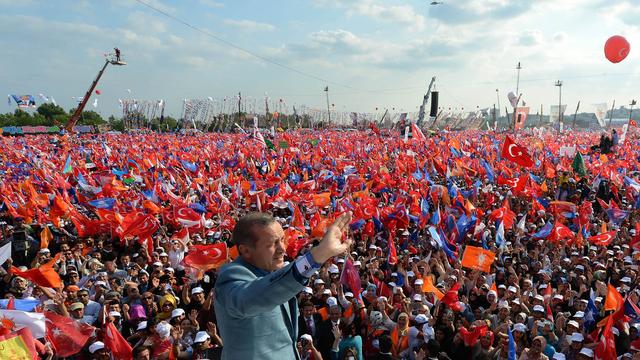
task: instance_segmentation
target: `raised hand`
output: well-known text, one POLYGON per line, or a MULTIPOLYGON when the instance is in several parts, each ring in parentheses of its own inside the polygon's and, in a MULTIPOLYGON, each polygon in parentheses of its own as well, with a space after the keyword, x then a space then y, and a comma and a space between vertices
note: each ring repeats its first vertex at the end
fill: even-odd
POLYGON ((310 250, 314 260, 318 263, 323 263, 330 258, 341 254, 349 250, 352 243, 352 239, 347 238, 343 243, 342 238, 344 233, 345 234, 351 221, 352 216, 350 211, 338 217, 332 225, 328 229, 319 245, 310 250))

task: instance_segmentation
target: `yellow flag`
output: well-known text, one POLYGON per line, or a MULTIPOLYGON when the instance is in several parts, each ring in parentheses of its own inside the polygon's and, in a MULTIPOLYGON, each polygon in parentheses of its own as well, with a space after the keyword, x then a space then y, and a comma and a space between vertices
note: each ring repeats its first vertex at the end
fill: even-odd
POLYGON ((6 340, 0 341, 0 359, 23 360, 32 360, 33 358, 30 352, 21 336, 17 336, 6 340))

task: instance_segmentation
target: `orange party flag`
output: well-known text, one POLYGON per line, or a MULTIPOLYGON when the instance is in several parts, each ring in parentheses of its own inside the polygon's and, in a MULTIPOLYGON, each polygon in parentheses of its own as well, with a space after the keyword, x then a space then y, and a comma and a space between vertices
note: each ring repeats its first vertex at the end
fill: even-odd
POLYGON ((439 300, 441 300, 444 295, 439 289, 434 286, 433 281, 431 275, 427 275, 424 280, 423 287, 423 291, 426 293, 434 293, 435 297, 439 300))
POLYGON ((462 266, 473 269, 479 270, 485 272, 490 272, 490 268, 495 258, 495 254, 491 251, 482 249, 482 248, 470 246, 466 246, 466 248, 461 262, 462 266))
POLYGON ((613 286, 609 284, 608 287, 608 292, 606 296, 604 307, 604 311, 611 310, 617 310, 621 308, 624 304, 624 300, 622 296, 613 286))
POLYGON ((43 229, 40 234, 40 249, 48 248, 49 243, 53 240, 53 236, 48 226, 45 225, 43 229))

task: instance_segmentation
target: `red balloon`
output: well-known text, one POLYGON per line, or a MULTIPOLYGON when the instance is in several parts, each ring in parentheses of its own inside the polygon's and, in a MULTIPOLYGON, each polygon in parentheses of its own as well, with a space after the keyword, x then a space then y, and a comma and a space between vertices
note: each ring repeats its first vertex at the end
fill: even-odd
POLYGON ((101 93, 101 91, 99 90, 95 90, 95 93, 98 95, 102 94, 101 93))
POLYGON ((607 59, 613 63, 618 63, 625 59, 629 53, 630 49, 630 45, 628 41, 624 37, 616 35, 609 38, 606 42, 604 48, 605 55, 607 59))

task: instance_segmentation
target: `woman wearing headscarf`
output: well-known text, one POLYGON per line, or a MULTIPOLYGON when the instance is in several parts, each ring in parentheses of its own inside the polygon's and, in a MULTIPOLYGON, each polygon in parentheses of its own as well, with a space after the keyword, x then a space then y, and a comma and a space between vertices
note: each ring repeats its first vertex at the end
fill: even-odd
POLYGON ((161 298, 159 302, 160 306, 160 312, 157 314, 156 319, 158 321, 167 320, 167 321, 171 319, 172 312, 177 306, 177 301, 174 296, 170 294, 166 294, 161 298))
POLYGON ((398 320, 396 325, 393 329, 390 334, 392 342, 392 355, 395 357, 403 357, 409 348, 409 318, 408 314, 403 312, 398 316, 398 320))
POLYGON ((547 343, 543 336, 536 336, 532 341, 531 346, 523 351, 518 360, 546 360, 550 359, 542 353, 546 347, 547 343))

